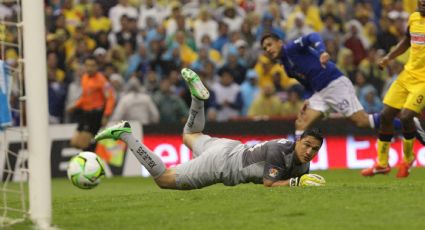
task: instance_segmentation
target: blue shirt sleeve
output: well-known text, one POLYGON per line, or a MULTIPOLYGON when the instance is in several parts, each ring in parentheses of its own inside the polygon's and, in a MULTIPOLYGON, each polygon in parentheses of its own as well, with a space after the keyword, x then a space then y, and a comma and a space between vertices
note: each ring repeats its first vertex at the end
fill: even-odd
POLYGON ((294 39, 294 44, 299 48, 305 49, 306 48, 311 47, 313 48, 320 54, 326 51, 325 46, 323 40, 319 34, 320 33, 311 33, 309 34, 301 37, 295 40, 294 39))

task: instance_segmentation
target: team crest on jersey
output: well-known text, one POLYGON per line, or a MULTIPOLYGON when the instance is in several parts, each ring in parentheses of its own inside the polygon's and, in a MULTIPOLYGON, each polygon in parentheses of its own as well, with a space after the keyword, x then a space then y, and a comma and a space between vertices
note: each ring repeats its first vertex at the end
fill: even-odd
POLYGON ((276 178, 278 174, 278 170, 275 168, 270 168, 269 171, 269 176, 275 178, 276 178))

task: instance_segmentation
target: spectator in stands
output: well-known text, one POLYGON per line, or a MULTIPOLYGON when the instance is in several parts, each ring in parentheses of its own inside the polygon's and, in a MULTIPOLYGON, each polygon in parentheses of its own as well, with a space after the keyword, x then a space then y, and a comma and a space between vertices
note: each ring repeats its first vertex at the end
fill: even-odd
POLYGON ((124 92, 124 81, 123 77, 119 74, 118 73, 114 73, 110 75, 108 79, 115 93, 116 98, 116 102, 119 102, 124 92))
POLYGON ((198 18, 194 21, 193 31, 194 29, 194 36, 196 43, 197 47, 201 47, 202 42, 201 41, 203 37, 203 36, 208 35, 211 40, 215 40, 217 38, 218 34, 218 25, 217 21, 212 19, 210 15, 210 14, 206 8, 202 8, 199 13, 199 14, 198 18))
POLYGON ((225 44, 229 41, 229 35, 228 37, 229 28, 227 24, 221 21, 220 21, 218 25, 218 37, 213 41, 212 46, 212 47, 220 52, 222 52, 222 49, 225 44))
POLYGON ((176 29, 174 33, 167 35, 166 42, 169 47, 171 43, 176 42, 180 43, 180 42, 176 40, 181 38, 176 38, 177 35, 181 36, 182 34, 184 39, 184 40, 180 41, 182 42, 190 48, 191 50, 196 51, 197 47, 195 41, 194 36, 191 30, 188 28, 187 23, 188 19, 182 15, 179 15, 174 18, 176 23, 176 29))
POLYGON ((346 25, 347 32, 344 36, 342 41, 345 47, 351 50, 353 54, 353 65, 358 66, 363 59, 366 58, 367 54, 367 48, 368 50, 370 44, 368 42, 366 38, 362 34, 362 29, 363 31, 361 24, 356 20, 350 20, 346 25))
POLYGON ((337 65, 338 69, 353 82, 354 80, 356 69, 355 65, 354 64, 353 52, 349 49, 345 48, 341 48, 338 54, 337 63, 337 65))
POLYGON ((251 20, 247 19, 245 19, 242 24, 241 27, 240 31, 241 35, 241 39, 246 42, 248 47, 252 47, 253 46, 255 41, 255 37, 253 33, 253 26, 251 20))
POLYGON ((321 31, 323 28, 323 23, 320 14, 319 8, 314 4, 312 4, 312 0, 300 0, 296 6, 295 5, 294 9, 288 17, 287 24, 287 29, 290 30, 293 28, 296 16, 299 12, 305 15, 305 24, 309 26, 315 31, 321 31))
MULTIPOLYGON (((147 70, 149 71, 145 74, 147 75, 143 75, 143 78, 139 78, 139 79, 142 83, 146 91, 149 95, 152 95, 160 89, 160 78, 156 72, 152 70, 147 70)), ((171 85, 170 82, 169 84, 171 85)))
MULTIPOLYGON (((67 108, 72 107, 82 94, 81 79, 82 77, 85 73, 85 69, 84 65, 77 65, 75 69, 71 75, 72 75, 72 82, 69 84, 66 97, 65 108, 67 108)), ((78 122, 79 112, 80 111, 76 110, 72 113, 65 113, 65 122, 68 123, 74 123, 78 122)))
POLYGON ((228 53, 226 61, 221 69, 227 69, 227 71, 230 71, 234 81, 236 83, 239 85, 245 80, 245 76, 246 74, 247 68, 240 64, 238 58, 239 60, 237 48, 232 46, 233 47, 229 47, 228 53))
POLYGON ((303 107, 304 101, 302 98, 303 90, 301 85, 293 85, 288 91, 288 96, 286 101, 282 103, 281 111, 281 115, 287 117, 291 117, 296 118, 296 117, 303 107))
POLYGON ((381 18, 380 23, 380 32, 378 33, 377 40, 377 48, 380 49, 384 49, 386 54, 387 53, 390 51, 390 48, 396 45, 398 40, 396 36, 392 33, 389 30, 389 25, 390 23, 388 19, 386 18, 381 18))
POLYGON ((212 87, 212 91, 214 91, 216 95, 217 109, 217 121, 227 121, 230 119, 238 117, 242 108, 242 98, 240 92, 240 88, 238 84, 234 82, 234 78, 233 73, 230 69, 226 68, 222 68, 219 72, 220 79, 212 87))
POLYGON ((139 81, 135 78, 131 78, 126 85, 126 91, 119 101, 117 105, 111 118, 111 121, 134 120, 140 122, 140 124, 144 125, 157 123, 159 120, 159 113, 157 108, 151 97, 145 93, 143 88, 139 81))
POLYGON ((276 94, 275 89, 273 84, 267 84, 261 89, 261 93, 257 95, 257 96, 254 100, 249 108, 247 116, 252 117, 260 117, 264 118, 275 117, 279 116, 281 113, 282 107, 282 103, 280 99, 276 94))
POLYGON ((63 122, 64 111, 65 107, 66 93, 66 86, 64 82, 64 72, 61 70, 56 68, 56 53, 49 53, 47 62, 48 66, 47 76, 48 82, 48 97, 49 119, 49 124, 58 124, 63 122))
POLYGON ((237 6, 235 6, 231 3, 227 3, 224 9, 223 14, 221 18, 225 24, 226 23, 229 27, 229 31, 231 32, 235 31, 239 31, 242 23, 243 21, 243 17, 240 15, 238 13, 235 8, 237 6))
POLYGON ((104 14, 102 6, 98 3, 93 3, 93 13, 88 20, 88 32, 89 30, 92 35, 97 35, 100 31, 105 32, 109 32, 111 29, 111 20, 107 17, 104 14))
POLYGON ((77 26, 76 26, 73 34, 69 39, 65 41, 64 45, 65 49, 67 63, 72 63, 73 59, 77 59, 79 58, 75 56, 81 55, 79 56, 85 56, 85 52, 90 53, 94 50, 96 46, 96 42, 86 34, 84 30, 84 26, 81 24, 77 26), (79 53, 77 53, 77 49, 80 49, 79 53), (86 50, 80 50, 84 48, 86 50))
POLYGON ((144 44, 140 44, 138 48, 138 51, 129 57, 128 62, 128 67, 124 76, 125 79, 127 80, 132 76, 136 75, 136 71, 144 75, 146 74, 150 67, 150 64, 148 50, 144 44))
POLYGON ((283 88, 285 89, 297 83, 295 79, 287 77, 287 76, 282 67, 278 64, 273 63, 269 58, 263 55, 261 55, 258 59, 258 60, 255 66, 255 70, 258 74, 259 78, 259 87, 261 88, 268 84, 274 84, 275 82, 275 76, 280 76, 280 87, 278 88, 283 88))
POLYGON ((123 46, 126 42, 130 42, 133 46, 133 47, 137 47, 137 42, 136 38, 137 34, 137 31, 132 30, 131 26, 130 25, 135 22, 135 19, 131 18, 126 15, 122 15, 120 20, 121 28, 119 31, 110 34, 109 39, 111 45, 118 45, 116 44, 123 46))
POLYGON ((91 16, 93 15, 93 1, 91 0, 79 0, 75 7, 74 7, 77 12, 81 15, 84 20, 86 20, 91 16))
POLYGON ((365 112, 370 114, 372 113, 376 113, 380 112, 383 108, 383 104, 380 98, 379 98, 377 90, 372 85, 368 84, 360 89, 359 100, 364 108, 365 112))
POLYGON ((259 41, 264 34, 267 33, 272 33, 276 34, 283 40, 285 39, 286 35, 282 29, 273 25, 273 16, 269 13, 271 12, 265 12, 262 17, 261 25, 257 28, 256 34, 255 36, 257 41, 259 41))
POLYGON ((293 40, 297 38, 308 34, 314 32, 309 26, 305 24, 305 17, 303 13, 299 12, 295 15, 294 25, 292 28, 287 31, 287 35, 286 39, 289 40, 293 40))
POLYGON ((258 75, 254 69, 251 69, 247 71, 247 72, 245 81, 241 84, 240 90, 243 103, 241 114, 242 116, 246 116, 249 108, 256 97, 260 90, 258 86, 258 75))
POLYGON ((322 36, 324 41, 333 40, 340 41, 341 34, 340 31, 339 24, 337 24, 337 18, 332 14, 328 14, 324 16, 324 27, 322 31, 321 32, 321 36, 322 36))
POLYGON ((165 10, 158 4, 157 4, 155 0, 145 0, 143 1, 145 2, 140 4, 139 13, 138 24, 138 28, 143 30, 149 28, 148 25, 147 21, 150 17, 151 18, 155 24, 159 24, 162 22, 165 15, 165 10))
POLYGON ((183 25, 183 30, 188 30, 190 27, 190 22, 185 20, 185 18, 183 14, 182 13, 182 8, 180 3, 176 1, 172 3, 171 9, 171 13, 170 17, 166 20, 165 19, 164 23, 166 30, 166 35, 169 36, 173 35, 177 31, 179 27, 178 24, 178 20, 183 20, 184 24, 183 25))
POLYGON ((83 17, 84 16, 80 14, 74 6, 74 0, 65 0, 63 5, 62 12, 65 18, 65 24, 68 31, 72 34, 73 34, 77 26, 78 26, 82 23, 83 17))
POLYGON ((129 0, 119 0, 118 3, 109 10, 109 19, 111 20, 112 24, 112 32, 116 33, 120 31, 121 31, 121 18, 124 14, 125 15, 129 18, 137 19, 138 18, 138 14, 137 9, 132 6, 129 4, 129 0))
POLYGON ((153 95, 153 99, 159 111, 161 124, 184 123, 188 112, 188 108, 185 102, 178 96, 172 93, 171 88, 171 83, 169 79, 165 78, 161 80, 160 89, 153 95))
POLYGON ((377 60, 383 56, 383 54, 382 50, 378 51, 375 47, 371 47, 369 48, 367 57, 361 61, 359 67, 358 65, 358 70, 359 70, 366 74, 367 81, 370 83, 377 89, 378 95, 380 95, 384 82, 384 78, 385 80, 388 76, 386 71, 381 71, 378 66, 376 62, 377 60))
POLYGON ((99 71, 103 72, 109 60, 107 60, 107 50, 101 47, 99 47, 95 49, 93 53, 94 57, 95 57, 98 64, 98 67, 99 71))
POLYGON ((198 55, 197 54, 192 47, 189 46, 186 42, 185 32, 180 30, 174 34, 174 40, 172 45, 174 45, 178 46, 179 51, 181 63, 184 66, 188 66, 196 60, 198 55))

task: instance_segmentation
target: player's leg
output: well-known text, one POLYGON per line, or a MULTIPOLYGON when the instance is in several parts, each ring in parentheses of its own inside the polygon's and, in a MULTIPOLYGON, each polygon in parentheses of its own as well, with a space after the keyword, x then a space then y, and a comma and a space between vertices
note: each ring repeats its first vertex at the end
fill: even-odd
POLYGON ((425 106, 424 94, 425 90, 425 84, 413 84, 413 85, 409 87, 410 92, 408 96, 405 104, 402 109, 400 113, 400 119, 402 123, 403 129, 403 160, 399 167, 399 170, 397 174, 397 177, 401 178, 409 176, 409 171, 412 165, 415 158, 413 148, 415 137, 418 131, 414 120, 421 112, 425 106))
POLYGON ((310 127, 317 121, 323 118, 324 116, 322 111, 316 110, 312 108, 304 108, 303 110, 299 112, 297 118, 295 122, 295 129, 296 127, 295 136, 297 140, 302 135, 304 131, 310 127))
POLYGON ((297 118, 295 122, 295 139, 299 139, 305 130, 309 128, 317 121, 323 118, 325 113, 330 109, 324 100, 320 92, 318 93, 314 93, 309 99, 305 101, 303 106, 297 115, 297 118))
POLYGON ((391 86, 385 96, 384 101, 384 108, 381 113, 380 122, 380 127, 378 133, 377 149, 378 161, 373 167, 368 169, 362 170, 361 174, 364 176, 373 176, 377 174, 387 174, 390 172, 390 168, 388 164, 388 158, 391 142, 394 132, 393 120, 399 113, 406 101, 407 97, 409 94, 408 90, 404 87, 403 83, 399 81, 399 77, 391 86))
POLYGON ((129 122, 124 121, 105 129, 101 131, 95 136, 95 140, 97 141, 105 139, 113 139, 117 140, 119 139, 125 142, 131 150, 140 163, 145 167, 155 180, 161 188, 173 188, 172 171, 167 171, 164 164, 160 158, 132 135, 131 128, 129 122), (159 179, 163 176, 164 174, 164 179, 159 179))
POLYGON ((403 140, 402 138, 403 146, 403 160, 399 166, 399 170, 396 177, 402 178, 406 177, 411 173, 409 172, 415 158, 414 151, 413 153, 413 148, 415 137, 416 130, 415 125, 413 119, 417 114, 417 113, 411 110, 407 109, 402 109, 400 113, 400 118, 402 123, 403 129, 403 140))
POLYGON ((383 110, 381 114, 380 127, 378 135, 377 146, 377 161, 372 168, 365 169, 360 172, 364 176, 373 176, 377 174, 388 174, 391 170, 391 169, 388 163, 390 146, 394 133, 393 121, 394 117, 398 114, 400 110, 389 106, 385 105, 383 110))
POLYGON ((88 113, 87 119, 89 122, 87 125, 87 132, 83 133, 87 136, 85 136, 85 140, 90 141, 88 146, 83 150, 86 151, 90 151, 94 152, 96 148, 97 144, 93 137, 95 136, 100 129, 102 125, 103 111, 104 110, 93 110, 89 112, 88 113))
POLYGON ((92 141, 92 139, 94 135, 90 132, 92 124, 91 123, 90 115, 88 111, 82 111, 79 117, 78 122, 77 130, 76 131, 71 139, 70 144, 73 147, 86 150, 89 151, 87 149, 92 141))
POLYGON ((183 130, 183 142, 188 148, 192 150, 195 142, 199 137, 203 135, 202 132, 204 130, 205 124, 204 99, 205 100, 209 98, 209 93, 208 91, 201 81, 199 76, 191 70, 184 67, 181 72, 182 76, 190 90, 192 98, 191 104, 189 112, 189 116, 183 130))

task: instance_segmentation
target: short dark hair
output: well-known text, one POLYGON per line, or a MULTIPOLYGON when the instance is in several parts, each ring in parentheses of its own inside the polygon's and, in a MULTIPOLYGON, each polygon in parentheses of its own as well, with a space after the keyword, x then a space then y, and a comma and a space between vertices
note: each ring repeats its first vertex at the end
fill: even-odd
POLYGON ((312 136, 313 137, 319 141, 320 141, 320 145, 322 145, 323 141, 323 136, 321 131, 319 130, 321 129, 316 128, 313 128, 305 130, 303 134, 301 135, 300 139, 302 139, 308 136, 312 136))
POLYGON ((280 40, 280 38, 277 34, 273 33, 265 33, 262 37, 260 41, 260 45, 262 45, 265 39, 270 38, 274 39, 275 40, 280 40))

